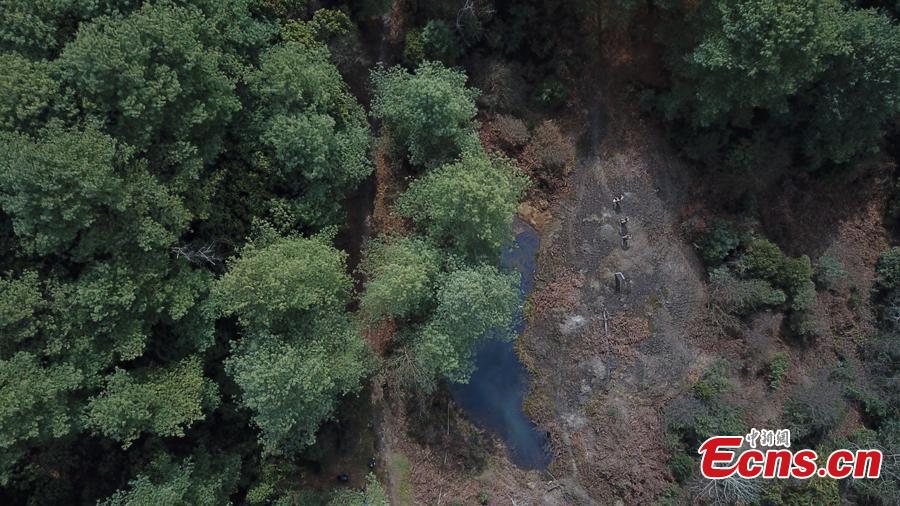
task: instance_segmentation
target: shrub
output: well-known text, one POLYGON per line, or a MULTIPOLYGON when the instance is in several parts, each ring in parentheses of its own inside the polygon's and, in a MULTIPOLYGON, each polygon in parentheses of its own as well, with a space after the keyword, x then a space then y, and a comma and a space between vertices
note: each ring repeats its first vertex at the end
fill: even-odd
POLYGON ((519 64, 502 62, 493 62, 485 66, 483 73, 478 74, 477 87, 484 92, 479 98, 479 105, 490 110, 514 111, 525 108, 527 95, 527 85, 523 78, 524 70, 519 64))
POLYGON ((779 280, 769 279, 774 283, 778 284, 795 295, 803 290, 815 292, 815 286, 811 281, 814 274, 814 270, 811 262, 808 256, 803 255, 796 258, 784 257, 781 266, 779 274, 779 280))
POLYGON ((890 290, 900 286, 900 247, 893 247, 882 252, 879 258, 876 268, 876 282, 881 289, 886 290, 890 290))
POLYGON ((782 290, 774 288, 768 281, 757 279, 743 280, 735 278, 727 268, 720 267, 710 270, 711 298, 714 304, 725 312, 740 315, 750 314, 765 306, 775 306, 783 304, 787 298, 782 290))
POLYGON ((779 388, 790 367, 790 358, 785 352, 779 352, 774 355, 768 367, 768 385, 771 390, 775 390, 779 388))
POLYGON ((555 78, 547 78, 537 88, 535 94, 535 101, 541 106, 552 110, 561 107, 565 102, 568 96, 566 88, 561 81, 555 78))
POLYGON ((810 343, 823 334, 823 329, 820 321, 818 321, 813 313, 809 311, 793 311, 788 318, 788 326, 795 336, 800 338, 804 342, 810 343))
POLYGON ((718 362, 709 369, 695 384, 692 389, 695 395, 702 400, 708 402, 713 401, 730 386, 730 383, 724 363, 718 362))
POLYGON ((686 482, 693 474, 696 463, 692 457, 682 451, 672 455, 668 462, 669 469, 677 482, 682 483, 686 482))
POLYGON ((847 273, 840 261, 830 256, 824 255, 819 257, 816 263, 815 278, 816 285, 822 289, 829 289, 833 288, 836 282, 846 277, 847 273))
POLYGON ((749 245, 747 250, 741 258, 741 265, 751 276, 764 279, 780 285, 777 281, 783 270, 784 256, 779 247, 773 243, 765 239, 755 238, 749 245))
POLYGON ((421 35, 421 31, 417 29, 411 29, 405 34, 403 54, 402 57, 405 64, 411 67, 417 66, 425 60, 425 51, 421 35))
POLYGON ((811 280, 806 280, 799 285, 794 292, 791 299, 791 309, 800 312, 805 312, 811 310, 815 303, 817 296, 815 289, 815 285, 811 280))
POLYGON ((704 262, 708 265, 718 265, 737 249, 741 243, 740 232, 732 222, 724 220, 715 220, 703 236, 700 242, 700 252, 704 262))

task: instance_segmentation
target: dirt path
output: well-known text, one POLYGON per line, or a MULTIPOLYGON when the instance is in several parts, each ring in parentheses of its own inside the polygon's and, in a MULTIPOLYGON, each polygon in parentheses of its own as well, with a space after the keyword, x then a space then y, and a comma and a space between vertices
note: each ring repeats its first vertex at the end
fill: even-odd
POLYGON ((530 409, 541 424, 550 430, 556 449, 552 473, 569 477, 589 491, 592 500, 607 504, 619 499, 628 504, 645 504, 656 498, 667 485, 666 453, 663 442, 664 424, 659 414, 663 404, 683 389, 688 376, 704 362, 692 344, 706 307, 706 296, 702 269, 691 246, 680 237, 679 212, 688 204, 689 181, 658 129, 644 124, 627 99, 603 101, 621 106, 613 110, 601 110, 598 99, 590 112, 589 149, 580 159, 570 185, 571 191, 554 208, 554 219, 544 229, 533 315, 520 347, 533 372, 534 390, 530 409), (626 281, 617 293, 614 282, 614 273, 623 272, 626 281), (622 246, 622 233, 630 235, 627 248, 622 246), (624 196, 618 211, 612 199, 624 196))

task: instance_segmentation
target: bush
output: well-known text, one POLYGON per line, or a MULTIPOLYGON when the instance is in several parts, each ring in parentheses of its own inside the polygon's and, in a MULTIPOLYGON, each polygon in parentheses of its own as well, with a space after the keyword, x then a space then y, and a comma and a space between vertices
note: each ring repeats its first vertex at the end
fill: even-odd
POLYGON ((777 306, 785 303, 786 297, 783 291, 775 288, 767 281, 758 279, 742 280, 735 278, 727 268, 720 267, 710 270, 711 298, 714 304, 725 312, 740 315, 750 314, 765 306, 777 306))
POLYGON ((773 243, 765 239, 755 238, 749 245, 747 250, 741 258, 741 265, 751 276, 761 278, 782 286, 778 281, 783 271, 784 260, 785 258, 779 247, 773 243))
POLYGON ((552 110, 561 107, 565 102, 568 96, 568 92, 562 82, 555 78, 547 78, 537 88, 535 94, 535 101, 541 106, 552 110))
POLYGON ((833 288, 836 282, 846 277, 847 273, 841 262, 833 257, 824 255, 819 257, 816 263, 815 276, 815 281, 817 286, 822 289, 829 289, 833 288))
POLYGON ((820 320, 819 322, 811 311, 793 311, 788 318, 788 326, 791 331, 804 342, 808 343, 813 341, 824 333, 820 320))
POLYGON ((678 483, 683 483, 692 477, 696 463, 692 457, 682 451, 674 454, 669 460, 668 463, 669 468, 673 476, 678 483))
POLYGON ((417 29, 411 29, 405 34, 403 54, 402 57, 405 64, 411 67, 415 67, 422 63, 425 59, 425 51, 423 41, 422 43, 421 31, 417 29))
POLYGON ((716 400, 730 385, 730 383, 725 366, 724 362, 719 362, 712 366, 695 384, 692 389, 693 393, 699 398, 704 401, 709 402, 716 400))
POLYGON ((779 280, 769 280, 774 283, 778 284, 796 296, 801 291, 811 291, 815 294, 815 286, 811 281, 814 274, 814 270, 811 262, 808 256, 804 255, 794 258, 784 256, 779 274, 779 280))
POLYGON ((806 312, 813 308, 815 304, 817 296, 815 289, 815 285, 811 280, 806 280, 800 284, 798 288, 794 292, 791 299, 791 309, 798 312, 806 312))
POLYGON ((788 371, 790 366, 790 358, 785 352, 779 352, 774 355, 768 367, 768 385, 771 390, 776 390, 781 386, 782 382, 788 371))
POLYGON ((725 220, 715 220, 703 236, 700 242, 700 250, 701 256, 707 265, 718 265, 740 246, 741 242, 741 233, 733 223, 725 220))
POLYGON ((890 290, 900 286, 900 247, 893 247, 881 253, 876 268, 876 282, 882 290, 890 290))

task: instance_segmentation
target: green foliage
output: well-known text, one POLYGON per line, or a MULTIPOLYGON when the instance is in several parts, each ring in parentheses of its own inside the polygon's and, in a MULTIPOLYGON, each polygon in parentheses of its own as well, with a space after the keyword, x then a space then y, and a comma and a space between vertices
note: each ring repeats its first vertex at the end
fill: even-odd
POLYGON ((295 41, 271 48, 261 56, 260 68, 247 78, 256 103, 254 122, 258 133, 259 151, 255 164, 262 170, 273 174, 275 187, 293 198, 292 203, 302 224, 317 227, 340 223, 343 198, 371 173, 372 169, 366 157, 369 144, 368 127, 364 112, 350 93, 324 47, 308 47, 295 41))
POLYGON ((27 271, 18 277, 6 279, 0 277, 0 359, 10 353, 16 345, 35 335, 38 329, 37 313, 44 307, 45 303, 43 299, 37 273, 33 271, 27 271))
POLYGON ((410 67, 415 67, 421 64, 425 59, 425 50, 421 34, 421 30, 417 29, 411 29, 406 32, 404 40, 403 58, 403 62, 410 67))
POLYGON ((527 184, 526 178, 507 160, 472 154, 466 156, 461 160, 435 169, 413 182, 405 193, 398 199, 397 208, 401 215, 410 218, 437 243, 446 246, 454 253, 468 259, 492 261, 498 259, 501 246, 512 238, 512 219, 527 184))
POLYGON ((229 497, 237 487, 241 464, 240 458, 235 455, 212 455, 205 451, 200 452, 177 463, 169 454, 163 454, 156 457, 145 470, 130 481, 128 489, 118 491, 108 498, 99 502, 97 506, 138 506, 161 505, 184 506, 217 506, 230 503, 229 497))
POLYGON ((772 390, 777 390, 781 385, 790 367, 790 358, 785 352, 778 352, 772 358, 768 366, 768 375, 767 379, 769 388, 772 390))
POLYGON ((19 351, 8 360, 0 360, 0 449, 4 454, 30 444, 42 442, 68 435, 77 425, 72 397, 81 387, 83 378, 80 372, 70 365, 45 366, 34 354, 19 351))
POLYGON ((473 356, 475 345, 482 338, 508 339, 513 337, 511 330, 512 318, 518 307, 518 275, 501 273, 493 267, 481 265, 476 267, 454 271, 446 275, 438 290, 436 309, 432 318, 425 326, 412 344, 414 354, 424 370, 447 377, 453 381, 466 382, 473 369, 473 356))
POLYGON ((697 462, 689 455, 682 451, 679 452, 672 455, 668 462, 669 469, 675 479, 679 483, 684 483, 692 477, 694 470, 697 466, 697 462))
POLYGON ((778 283, 780 275, 783 269, 784 261, 784 256, 780 249, 777 245, 765 239, 756 238, 748 245, 747 250, 741 257, 741 265, 751 276, 778 283))
POLYGON ((364 292, 360 300, 360 307, 367 317, 376 320, 386 317, 407 318, 419 315, 433 303, 436 279, 441 267, 441 257, 439 252, 428 242, 419 238, 409 237, 375 241, 367 244, 360 269, 367 279, 364 292))
POLYGON ((187 224, 190 216, 179 199, 172 195, 149 174, 144 165, 129 163, 131 153, 91 124, 83 130, 52 128, 43 132, 38 142, 19 135, 0 137, 0 206, 10 215, 20 247, 26 252, 41 255, 66 252, 78 259, 89 258, 101 252, 138 248, 145 251, 170 245, 187 224))
POLYGON ((109 0, 60 0, 49 2, 33 2, 14 0, 2 0, 0 4, 0 51, 15 51, 34 56, 43 56, 54 52, 73 35, 79 23, 98 15, 129 11, 139 2, 132 0, 113 1, 109 0))
POLYGON ((854 433, 844 440, 838 441, 839 448, 879 449, 885 455, 881 478, 876 480, 849 480, 848 486, 857 498, 860 503, 881 505, 885 506, 898 503, 900 499, 900 479, 894 471, 897 463, 891 462, 891 455, 895 455, 900 442, 900 421, 895 420, 881 426, 877 431, 861 429, 854 433))
POLYGON ((808 480, 792 482, 782 480, 778 480, 767 488, 763 496, 765 504, 770 504, 774 506, 805 506, 813 504, 820 505, 835 506, 842 505, 838 485, 840 481, 827 478, 814 477, 808 480))
POLYGON ((900 76, 900 29, 886 17, 873 11, 849 8, 839 1, 716 0, 702 3, 689 16, 688 24, 678 23, 668 26, 669 65, 673 73, 673 87, 661 96, 660 106, 668 119, 679 121, 678 134, 688 145, 688 152, 711 164, 728 163, 754 168, 769 161, 772 152, 784 147, 807 168, 814 169, 830 164, 843 164, 870 152, 878 143, 884 123, 900 108, 900 92, 894 84, 900 76), (738 150, 751 157, 750 163, 733 163, 738 150), (684 33, 697 33, 693 38, 684 33))
POLYGON ((233 346, 232 355, 226 360, 226 369, 242 391, 240 404, 251 411, 254 424, 260 429, 259 440, 265 451, 275 455, 292 455, 315 442, 315 434, 321 422, 331 417, 341 396, 357 391, 361 380, 370 368, 364 343, 355 328, 345 318, 337 317, 324 321, 319 321, 306 340, 285 339, 263 332, 249 334, 233 346))
POLYGON ((108 377, 104 391, 88 403, 86 425, 96 432, 121 442, 126 449, 144 432, 161 436, 182 437, 186 428, 203 419, 206 413, 217 406, 219 401, 217 385, 204 377, 200 359, 195 356, 186 359, 166 369, 151 369, 132 372, 118 369, 108 377))
POLYGON ((722 262, 733 252, 738 248, 741 243, 741 235, 739 230, 732 222, 724 220, 715 220, 709 228, 704 234, 699 245, 702 258, 709 265, 716 265, 722 262))
POLYGON ((535 92, 534 99, 539 106, 549 109, 556 109, 563 106, 568 97, 568 92, 564 84, 556 78, 549 78, 540 83, 535 92))
POLYGON ((433 19, 428 21, 422 30, 420 36, 424 59, 435 61, 439 61, 447 65, 453 65, 457 59, 461 56, 462 50, 456 35, 443 20, 433 19))
POLYGON ((340 10, 334 9, 317 9, 309 21, 293 20, 283 25, 281 32, 282 39, 287 42, 296 42, 311 47, 328 40, 329 38, 346 35, 353 29, 353 24, 347 14, 340 10))
POLYGON ((165 2, 153 2, 125 17, 103 17, 81 26, 75 39, 65 47, 58 61, 63 79, 73 91, 80 109, 89 117, 99 120, 114 137, 145 152, 185 190, 197 177, 201 168, 195 162, 210 162, 220 153, 225 127, 233 114, 241 107, 234 90, 235 84, 225 72, 226 61, 223 52, 217 45, 219 35, 202 11, 194 7, 183 7, 165 2))
POLYGON ((348 301, 352 283, 345 270, 346 255, 318 238, 288 238, 263 247, 248 246, 237 259, 230 263, 228 271, 213 287, 211 295, 221 313, 227 316, 237 316, 241 324, 250 332, 270 330, 276 333, 293 334, 304 334, 317 319, 341 312, 348 301))
POLYGON ((371 77, 375 95, 372 105, 372 115, 383 120, 397 143, 405 148, 412 164, 417 166, 434 167, 458 158, 462 153, 478 150, 478 140, 474 130, 472 121, 476 114, 475 100, 478 91, 465 87, 466 77, 462 72, 448 69, 438 63, 424 62, 412 74, 400 67, 374 70, 371 77))
POLYGON ((821 255, 815 265, 815 282, 817 286, 823 289, 832 289, 840 279, 847 277, 847 272, 841 262, 835 258, 827 255, 821 255))
POLYGON ((0 72, 0 129, 10 131, 15 130, 30 131, 35 129, 46 121, 47 117, 58 107, 58 102, 62 101, 60 84, 53 72, 52 64, 44 60, 33 61, 14 53, 0 53, 0 68, 17 70, 13 72, 0 72))
POLYGON ((726 368, 724 363, 720 362, 715 364, 708 370, 704 374, 692 387, 692 392, 700 399, 704 401, 711 402, 718 399, 721 394, 730 387, 730 381, 728 377, 726 368))
POLYGON ((880 254, 876 268, 876 282, 882 290, 891 290, 900 286, 900 247, 893 247, 884 251, 880 254))
POLYGON ((725 312, 740 315, 746 315, 751 314, 766 306, 778 306, 785 303, 786 297, 783 291, 775 288, 767 281, 759 279, 752 279, 746 280, 737 278, 726 268, 720 267, 709 271, 709 280, 712 296, 713 304, 725 312))

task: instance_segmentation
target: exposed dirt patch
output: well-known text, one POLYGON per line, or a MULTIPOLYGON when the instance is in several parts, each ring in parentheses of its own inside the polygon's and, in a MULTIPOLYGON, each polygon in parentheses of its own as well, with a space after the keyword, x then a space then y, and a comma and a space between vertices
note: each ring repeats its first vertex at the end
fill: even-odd
MULTIPOLYGON (((660 495, 669 482, 661 407, 688 385, 699 354, 693 342, 707 331, 704 273, 691 247, 681 238, 679 217, 690 196, 689 171, 682 167, 657 128, 644 122, 633 108, 621 105, 606 111, 590 110, 585 114, 593 123, 586 133, 590 145, 608 131, 606 139, 580 159, 570 185, 571 191, 553 207, 553 219, 544 229, 534 309, 519 350, 533 368, 534 393, 552 404, 532 412, 558 446, 550 471, 584 485, 594 502, 611 503, 619 498, 627 504, 646 504, 660 495), (625 279, 616 291, 615 272, 623 272, 625 279), (628 235, 627 246, 623 244, 622 235, 628 235), (613 199, 623 197, 617 208, 613 199)), ((629 104, 627 97, 617 97, 604 103, 629 104)))

